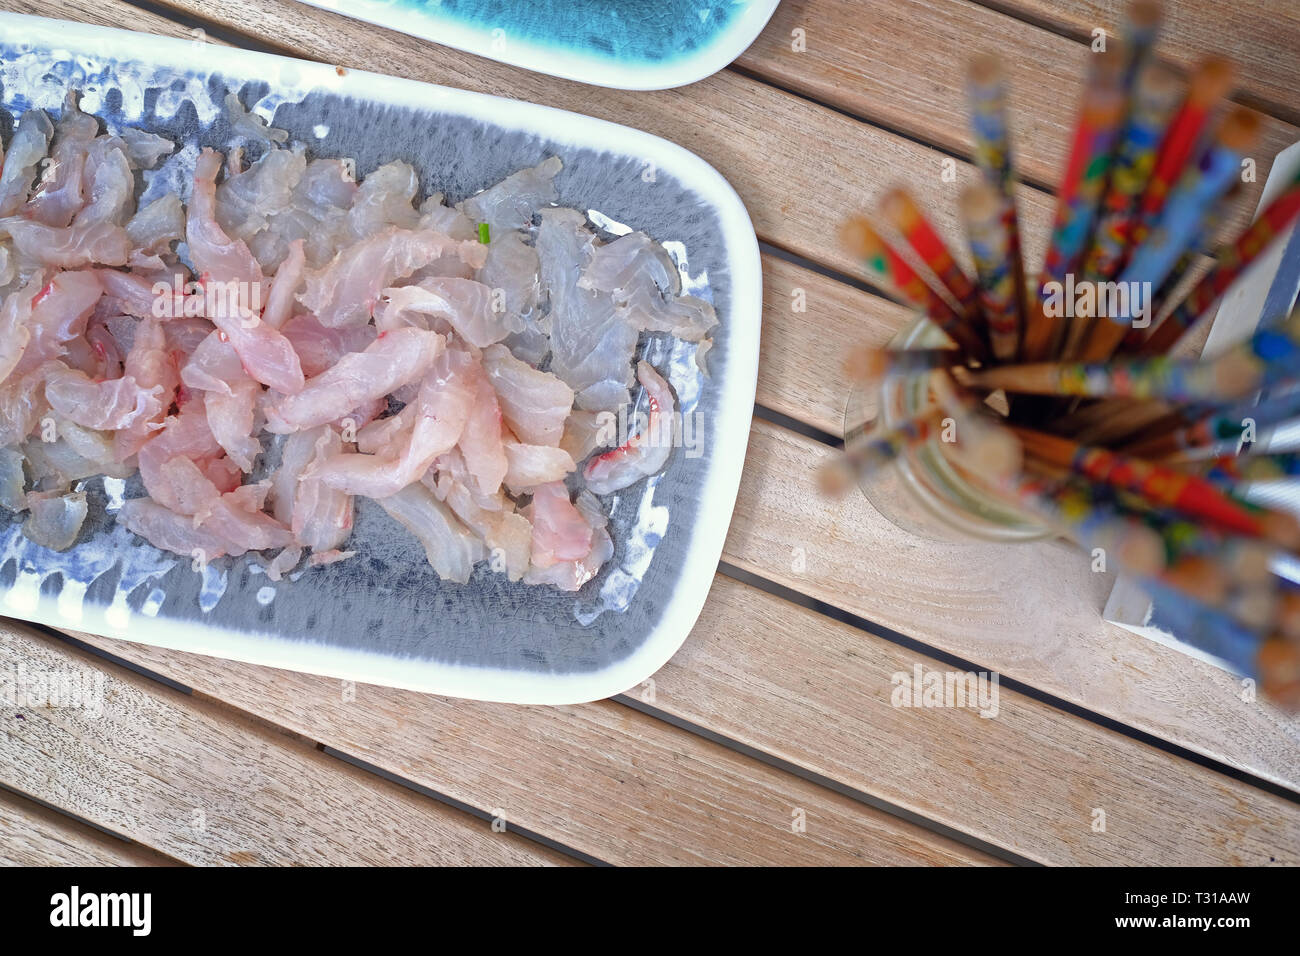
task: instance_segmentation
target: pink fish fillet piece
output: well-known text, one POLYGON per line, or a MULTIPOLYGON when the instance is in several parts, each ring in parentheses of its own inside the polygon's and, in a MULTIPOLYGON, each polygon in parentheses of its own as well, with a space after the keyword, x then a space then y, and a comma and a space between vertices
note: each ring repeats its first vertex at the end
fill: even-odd
POLYGON ((443 335, 409 327, 384 334, 362 352, 347 353, 332 367, 309 381, 301 392, 286 397, 268 411, 268 430, 286 433, 338 420, 368 401, 388 395, 402 385, 420 378, 445 347, 443 335))
POLYGON ((480 268, 486 260, 487 247, 475 240, 457 240, 435 231, 391 228, 343 249, 323 269, 307 272, 305 290, 298 298, 326 327, 363 324, 370 320, 385 288, 444 256, 454 255, 473 268, 480 268))

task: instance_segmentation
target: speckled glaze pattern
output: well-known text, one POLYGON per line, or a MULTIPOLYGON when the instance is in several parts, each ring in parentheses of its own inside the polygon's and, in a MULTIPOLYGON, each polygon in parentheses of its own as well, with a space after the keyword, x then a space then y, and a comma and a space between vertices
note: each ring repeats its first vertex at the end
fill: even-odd
POLYGON ((306 3, 452 47, 537 71, 599 85, 636 89, 668 88, 694 82, 726 66, 754 41, 775 10, 777 0, 475 0, 301 0, 306 3))
POLYGON ((304 670, 492 699, 558 703, 605 696, 633 685, 627 663, 667 657, 689 630, 701 602, 726 533, 713 512, 731 513, 744 441, 752 406, 756 364, 759 284, 754 233, 736 229, 736 196, 697 193, 702 168, 727 187, 705 164, 663 140, 629 156, 620 127, 537 107, 362 74, 334 82, 315 65, 243 52, 217 72, 215 51, 179 41, 161 41, 147 62, 129 58, 132 34, 83 28, 64 45, 50 29, 25 37, 14 26, 51 22, 4 16, 0 21, 0 91, 7 139, 15 115, 33 105, 56 112, 68 88, 82 90, 82 108, 100 115, 110 127, 130 125, 169 135, 183 147, 147 179, 146 194, 179 187, 185 196, 198 147, 230 148, 234 141, 220 105, 228 89, 318 156, 355 156, 360 175, 394 159, 409 161, 422 173, 424 189, 457 200, 555 154, 566 164, 557 181, 561 204, 589 211, 612 230, 622 223, 666 242, 693 293, 712 300, 720 319, 706 379, 694 365, 694 347, 663 336, 644 336, 639 351, 670 379, 685 412, 701 424, 699 457, 675 448, 665 473, 632 486, 608 500, 616 557, 577 596, 510 582, 481 565, 467 586, 441 582, 427 565, 417 542, 372 502, 361 501, 350 545, 358 557, 272 584, 256 558, 222 559, 199 573, 185 560, 158 551, 118 526, 111 515, 123 498, 142 494, 138 481, 88 480, 91 514, 76 546, 58 555, 25 541, 13 516, 0 512, 0 612, 304 670), (693 185, 678 176, 672 157, 680 155, 688 173, 693 185), (646 165, 649 148, 663 148, 667 159, 646 165), (371 96, 391 82, 392 97, 371 96))

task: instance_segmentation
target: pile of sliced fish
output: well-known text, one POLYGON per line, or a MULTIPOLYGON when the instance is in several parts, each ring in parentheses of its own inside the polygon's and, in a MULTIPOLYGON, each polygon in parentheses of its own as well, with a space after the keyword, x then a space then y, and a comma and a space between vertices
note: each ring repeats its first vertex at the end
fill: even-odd
POLYGON ((177 143, 135 129, 106 130, 70 96, 57 122, 38 109, 17 118, 0 176, 0 507, 24 514, 24 534, 41 546, 61 551, 76 544, 88 512, 84 479, 139 476, 145 495, 124 501, 115 520, 159 549, 201 560, 259 552, 271 577, 347 558, 357 497, 371 498, 419 541, 438 576, 463 584, 480 563, 516 581, 574 591, 596 575, 614 552, 602 499, 664 468, 672 450, 676 399, 664 377, 635 354, 641 333, 664 333, 707 348, 716 317, 710 304, 682 293, 678 269, 660 244, 638 231, 603 242, 580 211, 557 207, 555 156, 453 206, 441 194, 421 198, 417 172, 405 162, 389 163, 357 182, 347 160, 316 158, 228 98, 231 126, 263 151, 255 163, 245 163, 242 149, 196 152, 191 191, 137 202, 144 174, 178 151, 177 143), (620 437, 608 427, 639 385, 649 400, 641 431, 620 437))

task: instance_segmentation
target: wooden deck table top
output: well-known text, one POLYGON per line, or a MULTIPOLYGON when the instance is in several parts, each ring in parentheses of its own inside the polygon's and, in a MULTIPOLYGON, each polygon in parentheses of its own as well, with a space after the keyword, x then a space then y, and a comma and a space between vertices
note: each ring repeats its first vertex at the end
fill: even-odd
MULTIPOLYGON (((992 48, 1008 61, 1027 256, 1040 261, 1093 27, 1116 27, 1122 0, 784 0, 762 35, 732 67, 687 88, 658 92, 609 91, 536 75, 286 0, 0 0, 0 8, 251 48, 543 103, 645 129, 694 150, 736 186, 762 241, 765 295, 757 406, 735 516, 705 610, 685 645, 652 680, 608 701, 552 709, 466 702, 234 663, 0 619, 0 667, 74 667, 104 683, 104 712, 0 708, 0 863, 221 864, 1300 864, 1300 721, 1249 695, 1236 676, 1101 621, 1112 580, 1066 544, 946 544, 919 539, 890 524, 860 494, 834 503, 817 494, 813 473, 841 434, 848 387, 838 367, 846 342, 883 343, 910 318, 907 310, 856 279, 855 265, 834 240, 835 224, 897 183, 911 185, 938 224, 955 236, 956 195, 974 177, 962 79, 971 52, 992 48), (987 719, 971 708, 895 708, 892 675, 917 668, 998 673, 999 713, 987 719)), ((1239 63, 1238 102, 1263 114, 1258 183, 1242 188, 1234 223, 1252 215, 1272 156, 1300 138, 1300 9, 1263 0, 1183 0, 1170 6, 1159 55, 1179 70, 1215 51, 1239 63)))

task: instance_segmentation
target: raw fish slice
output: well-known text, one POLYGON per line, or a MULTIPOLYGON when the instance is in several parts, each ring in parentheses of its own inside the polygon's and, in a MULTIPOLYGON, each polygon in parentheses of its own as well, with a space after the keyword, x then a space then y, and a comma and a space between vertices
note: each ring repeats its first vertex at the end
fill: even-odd
POLYGON ((77 222, 84 226, 91 223, 108 223, 120 226, 126 226, 134 209, 135 181, 134 172, 125 151, 125 143, 114 137, 102 137, 95 140, 86 151, 83 178, 84 207, 76 214, 77 222))
POLYGON ((133 377, 142 388, 159 388, 162 399, 160 410, 156 415, 132 425, 116 434, 114 440, 117 457, 124 458, 136 453, 151 434, 161 427, 167 410, 170 406, 180 382, 179 373, 173 355, 168 351, 162 325, 156 319, 143 319, 136 329, 132 346, 125 358, 123 373, 133 377))
POLYGON ((255 460, 262 450, 261 443, 254 434, 256 406, 261 393, 257 383, 247 378, 230 383, 229 393, 217 391, 207 393, 205 400, 207 422, 213 436, 230 458, 244 473, 253 471, 255 460))
POLYGON ((597 575, 602 567, 613 557, 614 547, 607 530, 608 520, 596 499, 590 493, 583 491, 577 498, 576 509, 591 529, 591 547, 586 554, 576 559, 545 564, 540 564, 535 560, 532 567, 524 579, 525 584, 551 586, 563 591, 575 592, 597 575))
POLYGON ((287 395, 295 394, 303 389, 305 378, 298 356, 289 340, 270 324, 262 321, 257 315, 244 311, 244 306, 228 302, 229 307, 220 307, 207 316, 220 331, 238 356, 243 368, 252 379, 287 395))
POLYGON ((46 157, 50 142, 54 134, 54 127, 43 110, 33 109, 23 113, 19 120, 7 154, 0 165, 0 218, 15 215, 26 203, 42 160, 46 157))
POLYGON ((557 447, 522 444, 515 442, 505 442, 504 447, 508 464, 505 483, 513 493, 527 492, 537 486, 553 482, 560 482, 577 467, 574 460, 568 453, 557 447))
MULTIPOLYGON (((22 442, 35 428, 38 418, 48 410, 41 385, 46 371, 46 365, 40 365, 35 368, 14 374, 0 386, 0 446, 14 445, 22 442)), ((50 362, 49 367, 54 369, 56 363, 50 362)))
POLYGON ((96 269, 94 274, 101 284, 106 297, 114 301, 110 304, 123 313, 138 318, 168 318, 182 314, 183 307, 177 301, 170 285, 166 291, 156 290, 153 282, 139 275, 110 269, 96 269))
MULTIPOLYGON (((118 379, 123 375, 123 358, 119 341, 108 328, 105 320, 92 313, 83 336, 71 340, 65 347, 64 363, 70 367, 82 371, 92 380, 118 379)), ((120 317, 124 321, 132 321, 126 317, 120 317)))
POLYGON ((230 123, 231 133, 234 137, 241 137, 247 142, 263 144, 272 147, 283 144, 288 141, 289 135, 287 131, 270 126, 262 117, 245 108, 236 93, 228 92, 223 101, 225 114, 230 123))
POLYGON ((676 420, 674 396, 668 385, 647 362, 638 363, 638 379, 648 393, 649 409, 644 429, 629 438, 626 443, 592 459, 582 473, 587 486, 594 494, 603 495, 620 490, 647 476, 662 470, 672 452, 676 438, 676 420))
POLYGON ((268 563, 266 570, 268 578, 274 582, 278 582, 296 566, 302 558, 303 552, 302 548, 292 545, 282 550, 277 556, 268 563))
POLYGON ((250 243, 259 232, 268 228, 272 217, 290 207, 295 189, 306 170, 307 162, 302 151, 275 149, 268 151, 246 170, 227 178, 215 191, 215 219, 229 239, 250 243))
POLYGON ((260 264, 254 257, 245 242, 228 236, 216 219, 216 178, 221 166, 221 154, 211 149, 204 149, 196 162, 193 193, 187 210, 186 241, 193 264, 204 282, 238 283, 244 301, 264 301, 264 278, 260 264))
POLYGON ((486 257, 486 247, 474 240, 456 240, 436 232, 391 228, 341 250, 326 267, 307 273, 305 292, 298 299, 327 327, 366 323, 370 319, 384 289, 440 257, 454 255, 473 268, 481 267, 486 257))
POLYGON ((131 376, 99 382, 92 381, 83 371, 65 367, 48 372, 45 381, 45 398, 55 410, 68 419, 85 427, 100 430, 117 430, 156 419, 164 409, 160 399, 163 389, 159 386, 144 388, 131 376))
POLYGON ((212 505, 211 512, 200 524, 201 528, 216 535, 222 541, 224 553, 235 556, 248 552, 287 547, 294 542, 290 530, 261 510, 267 489, 264 485, 245 485, 220 496, 212 505))
POLYGON ((268 216, 268 227, 254 236, 250 242, 250 247, 263 265, 269 268, 279 263, 287 253, 289 244, 296 240, 303 239, 308 267, 319 268, 329 262, 341 246, 352 241, 346 227, 347 212, 358 189, 349 163, 336 159, 317 159, 308 163, 291 196, 288 206, 268 216))
POLYGON ((127 477, 136 470, 133 462, 120 463, 114 460, 110 434, 84 428, 64 419, 51 417, 52 429, 40 435, 34 436, 21 446, 21 452, 27 459, 31 476, 34 482, 48 488, 51 484, 59 488, 65 488, 71 483, 89 477, 102 474, 121 478, 127 477), (42 440, 52 434, 56 436, 54 441, 42 440))
MULTIPOLYGON (((489 288, 500 291, 503 297, 505 310, 509 318, 522 320, 532 316, 537 308, 540 285, 540 262, 536 248, 525 243, 521 234, 516 231, 492 237, 483 267, 479 269, 476 278, 489 288)), ((519 330, 525 328, 521 321, 519 330)))
POLYGON ((595 249, 578 282, 579 288, 610 294, 618 314, 640 331, 667 332, 685 341, 698 342, 717 324, 716 314, 709 304, 695 297, 678 297, 681 287, 680 277, 673 262, 664 249, 642 232, 633 232, 595 249))
POLYGON ((474 565, 487 556, 483 543, 471 532, 422 483, 415 483, 392 495, 378 500, 384 510, 417 538, 425 550, 428 562, 441 579, 462 583, 468 582, 474 565))
POLYGON ((402 328, 416 328, 438 332, 445 335, 452 334, 456 329, 440 315, 446 312, 438 308, 442 301, 417 284, 406 284, 384 290, 374 312, 374 325, 381 333, 402 328))
POLYGON ((238 355, 230 344, 219 331, 211 330, 199 343, 180 371, 181 380, 187 388, 229 395, 233 393, 234 384, 248 379, 238 355))
POLYGON ((98 120, 80 111, 75 93, 69 93, 65 101, 63 113, 55 127, 54 137, 50 152, 50 161, 45 167, 35 192, 24 210, 24 217, 41 224, 62 229, 69 226, 84 204, 83 179, 87 150, 99 131, 98 120))
POLYGON ((226 456, 207 460, 201 469, 205 477, 217 488, 218 492, 223 494, 234 490, 241 485, 244 475, 238 465, 233 462, 226 456))
POLYGON ((408 441, 416 416, 416 410, 409 405, 399 413, 369 423, 360 430, 357 436, 357 446, 359 451, 366 454, 380 454, 395 443, 408 441))
POLYGON ((499 490, 509 467, 503 445, 502 415, 490 380, 480 365, 473 363, 466 372, 472 384, 473 400, 469 417, 459 441, 458 446, 479 493, 485 495, 493 495, 499 490))
POLYGON ((346 492, 328 486, 313 473, 320 471, 323 463, 337 458, 343 450, 343 444, 338 433, 325 427, 317 436, 313 446, 313 456, 298 483, 294 499, 291 529, 297 542, 316 551, 324 552, 338 549, 349 537, 353 526, 354 504, 352 496, 346 492))
POLYGON ((0 383, 4 382, 15 369, 22 358, 31 335, 29 324, 33 307, 32 303, 44 285, 44 276, 36 275, 26 287, 10 294, 0 307, 0 383))
POLYGON ((186 402, 179 415, 167 418, 164 427, 143 445, 138 454, 139 471, 146 491, 152 499, 173 512, 192 514, 217 492, 217 486, 201 467, 222 455, 223 451, 208 426, 204 400, 198 396, 186 402), (189 481, 196 472, 213 485, 211 489, 199 481, 197 496, 189 485, 178 486, 177 481, 189 481), (188 460, 194 465, 194 473, 182 466, 168 466, 171 461, 178 458, 188 460))
POLYGON ((125 226, 126 233, 136 251, 148 255, 172 252, 173 243, 183 240, 185 236, 185 212, 179 197, 171 193, 153 201, 138 210, 125 226))
POLYGON ((223 289, 227 292, 224 306, 209 310, 208 316, 228 338, 252 378, 281 392, 292 394, 302 389, 304 378, 299 361, 290 343, 274 328, 248 311, 255 303, 258 309, 265 299, 266 283, 261 267, 244 242, 228 237, 215 219, 215 177, 220 165, 220 154, 205 148, 196 165, 194 193, 189 206, 187 222, 187 244, 206 294, 223 289))
POLYGON ((504 342, 514 356, 535 366, 539 366, 546 362, 551 350, 549 335, 543 330, 541 322, 535 319, 530 319, 526 321, 524 331, 510 335, 504 342))
POLYGON ((213 327, 206 319, 171 319, 162 326, 167 349, 171 351, 180 368, 194 355, 198 348, 213 333, 213 327))
POLYGON ((130 531, 162 550, 188 557, 196 557, 206 561, 221 557, 228 553, 223 539, 211 530, 195 524, 192 518, 178 514, 148 498, 126 500, 116 514, 116 520, 130 531))
POLYGON ((483 351, 483 366, 495 390, 505 422, 522 442, 535 445, 558 445, 565 428, 565 423, 571 412, 574 395, 572 389, 552 373, 539 370, 516 358, 503 345, 493 345, 483 351))
POLYGON ((164 156, 168 156, 175 151, 176 145, 170 140, 162 136, 132 127, 123 127, 118 134, 125 145, 128 158, 137 169, 152 170, 157 166, 164 156))
POLYGON ((421 206, 418 228, 442 233, 456 239, 471 240, 478 238, 478 232, 473 222, 458 208, 446 206, 442 192, 429 196, 421 206))
POLYGON ((390 227, 411 230, 416 228, 420 217, 414 206, 414 200, 419 188, 419 178, 414 168, 406 162, 396 161, 377 168, 364 178, 357 190, 345 221, 351 242, 360 241, 390 227))
POLYGON ((425 474, 422 481, 461 521, 482 540, 490 551, 489 560, 494 571, 506 574, 510 581, 519 581, 530 567, 532 527, 528 519, 515 511, 513 503, 500 494, 489 496, 480 495, 470 487, 473 483, 458 452, 453 451, 441 457, 434 468, 425 474))
POLYGON ((0 219, 0 234, 8 234, 14 247, 23 259, 41 266, 65 269, 78 269, 92 265, 121 266, 126 265, 132 253, 131 241, 124 228, 107 222, 81 224, 76 222, 68 228, 51 227, 43 224, 18 218, 0 219))
POLYGON ((346 560, 356 555, 356 551, 351 551, 329 550, 331 551, 317 552, 313 553, 309 559, 309 564, 314 567, 327 565, 346 560))
POLYGON ((262 320, 275 329, 281 329, 292 316, 296 303, 296 293, 301 288, 305 271, 306 261, 303 240, 296 240, 290 243, 288 255, 278 268, 273 278, 265 307, 262 314, 262 320))
POLYGON ((574 405, 579 409, 611 414, 627 405, 630 401, 629 378, 599 381, 584 388, 575 395, 574 405))
POLYGON ((0 506, 15 512, 26 510, 25 488, 27 480, 25 472, 25 457, 19 449, 12 447, 2 447, 0 451, 0 506))
POLYGON ((322 326, 316 318, 309 314, 299 314, 288 320, 281 329, 298 355, 304 374, 309 377, 315 377, 332 367, 347 353, 364 351, 377 339, 376 327, 370 325, 352 326, 330 329, 322 326))
POLYGON ((327 425, 294 433, 283 438, 280 445, 280 463, 272 475, 269 496, 273 516, 281 523, 292 528, 294 501, 299 482, 303 473, 316 455, 316 441, 327 429, 327 425))
POLYGON ((568 452, 575 462, 582 462, 596 449, 606 447, 614 443, 617 430, 616 420, 611 413, 576 410, 567 419, 559 447, 568 452))
MULTIPOLYGON (((353 494, 376 498, 385 497, 420 479, 434 461, 457 444, 468 422, 480 374, 471 355, 456 349, 447 349, 440 355, 421 385, 417 400, 402 411, 410 421, 409 427, 402 426, 402 442, 390 441, 379 454, 340 454, 322 461, 314 467, 311 474, 328 486, 353 494)), ((388 426, 395 433, 397 426, 388 426)))
POLYGON ((553 181, 564 166, 559 157, 550 157, 537 166, 514 173, 499 183, 463 202, 460 207, 473 222, 487 222, 493 235, 510 230, 521 228, 531 224, 534 213, 544 207, 555 203, 558 197, 553 181))
POLYGON ((503 309, 496 309, 496 297, 490 287, 471 279, 448 277, 437 277, 423 280, 417 285, 386 290, 385 295, 395 297, 393 303, 400 312, 414 312, 445 320, 467 342, 478 349, 500 341, 511 333, 522 330, 522 323, 503 309))
POLYGON ((592 539, 592 527, 582 513, 575 508, 563 483, 558 481, 534 488, 532 502, 524 512, 533 524, 532 563, 538 567, 548 567, 556 562, 580 559, 590 554, 592 539))
POLYGON ((159 468, 154 488, 160 492, 155 498, 177 513, 192 516, 197 523, 209 515, 214 504, 223 492, 223 488, 191 459, 178 456, 165 461, 159 468))
POLYGON ((87 495, 83 492, 28 492, 27 497, 28 516, 23 526, 23 533, 30 541, 54 551, 65 551, 75 543, 88 512, 87 495))
MULTIPOLYGON (((20 358, 10 371, 11 375, 18 377, 63 355, 68 342, 84 333, 87 321, 102 296, 103 287, 92 272, 66 272, 57 275, 47 283, 30 299, 31 305, 25 324, 28 337, 20 358)), ((25 298, 30 291, 29 286, 16 294, 25 298)))
POLYGON ((543 285, 550 297, 549 327, 551 338, 552 361, 551 370, 577 392, 599 383, 631 383, 631 360, 638 336, 637 330, 618 315, 609 295, 578 288, 578 277, 590 254, 594 237, 587 228, 582 214, 573 210, 543 210, 537 241, 543 285))
POLYGON ((362 352, 347 353, 331 368, 310 380, 299 393, 286 397, 268 411, 268 428, 283 433, 335 421, 367 402, 389 394, 399 386, 422 377, 443 349, 445 340, 440 334, 414 329, 403 329, 384 334, 362 352))

